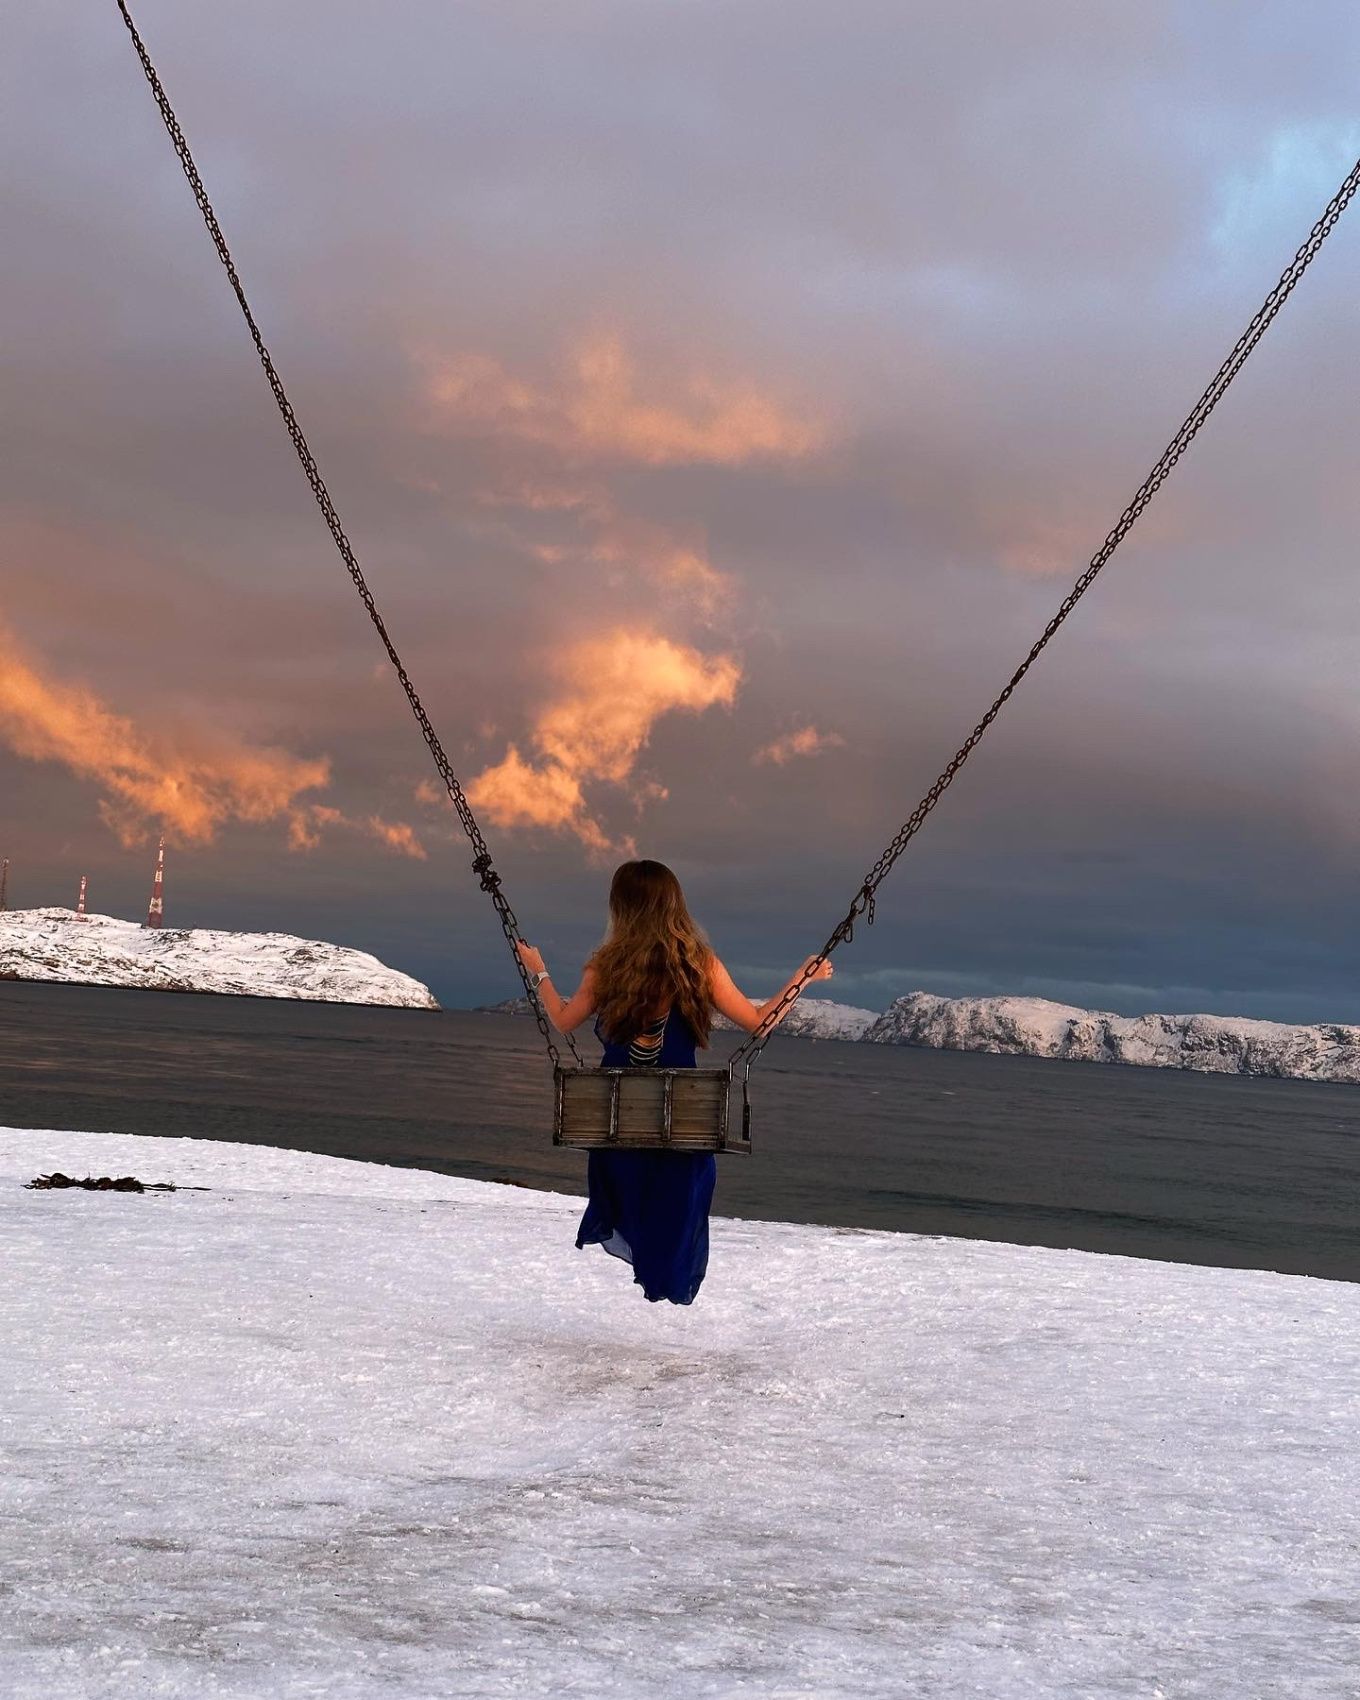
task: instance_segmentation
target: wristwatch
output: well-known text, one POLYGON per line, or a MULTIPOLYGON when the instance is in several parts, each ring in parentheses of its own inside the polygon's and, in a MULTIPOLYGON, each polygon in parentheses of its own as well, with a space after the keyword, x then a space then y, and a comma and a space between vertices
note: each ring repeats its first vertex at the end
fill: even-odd
POLYGON ((546 980, 550 978, 549 972, 546 968, 537 972, 531 976, 530 981, 531 986, 536 989, 546 980))

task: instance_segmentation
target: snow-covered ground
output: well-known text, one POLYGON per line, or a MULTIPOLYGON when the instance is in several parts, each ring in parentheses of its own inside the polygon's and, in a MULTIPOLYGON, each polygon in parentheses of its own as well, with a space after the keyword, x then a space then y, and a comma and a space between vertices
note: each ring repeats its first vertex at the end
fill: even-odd
POLYGON ((278 933, 243 933, 205 929, 147 929, 136 923, 94 913, 81 918, 63 907, 0 912, 0 978, 50 981, 436 1009, 434 995, 419 981, 358 950, 278 933))
POLYGON ((617 1261, 571 1249, 579 1200, 266 1148, 95 1134, 0 1132, 0 1437, 0 1692, 9 1700, 447 1700, 454 1696, 946 1700, 1355 1700, 1360 1629, 1360 1286, 964 1241, 718 1220, 709 1283, 691 1311, 647 1305, 617 1261), (24 1191, 18 1183, 51 1168, 201 1184, 211 1191, 139 1195, 24 1191))
POLYGON ((1207 1014, 1122 1016, 1026 997, 943 997, 919 990, 898 999, 862 1036, 872 1042, 1215 1072, 1360 1083, 1360 1027, 1339 1024, 1299 1025, 1207 1014))

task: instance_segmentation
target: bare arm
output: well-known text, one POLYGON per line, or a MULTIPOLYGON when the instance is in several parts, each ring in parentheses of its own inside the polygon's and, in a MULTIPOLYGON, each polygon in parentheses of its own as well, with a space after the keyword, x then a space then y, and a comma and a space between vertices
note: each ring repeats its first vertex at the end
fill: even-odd
MULTIPOLYGON (((736 986, 724 964, 714 955, 711 969, 710 994, 714 1007, 746 1032, 754 1032, 766 1015, 800 979, 811 958, 785 984, 775 995, 758 1005, 749 1000, 736 986)), ((831 978, 832 964, 828 961, 822 963, 808 983, 831 978)))
MULTIPOLYGON (((570 998, 563 998, 554 986, 550 976, 543 979, 536 989, 550 1021, 562 1034, 570 1034, 595 1011, 595 993, 593 972, 587 967, 577 989, 570 998)), ((516 948, 527 970, 532 974, 546 972, 541 952, 521 941, 516 948)))

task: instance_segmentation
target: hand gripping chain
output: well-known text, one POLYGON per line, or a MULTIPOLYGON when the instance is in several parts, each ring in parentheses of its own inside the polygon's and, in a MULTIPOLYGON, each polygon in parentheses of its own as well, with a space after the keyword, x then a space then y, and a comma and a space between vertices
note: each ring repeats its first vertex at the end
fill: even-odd
MULTIPOLYGON (((517 919, 501 888, 501 881, 471 806, 388 632, 255 319, 225 239, 182 130, 124 0, 116 1, 175 151, 234 292, 274 398, 322 516, 390 660, 474 852, 472 868, 494 906, 549 1056, 556 1068, 561 1060, 540 998, 515 947, 521 935, 517 919)), ((572 1038, 566 1040, 578 1066, 585 1066, 572 1038)))
POLYGON ((1014 674, 866 875, 848 911, 820 951, 732 1057, 733 1066, 746 1057, 746 1073, 772 1033, 779 1019, 838 945, 851 939, 856 920, 862 913, 869 925, 874 919, 875 893, 1030 669, 1114 553, 1198 433, 1326 240, 1360 186, 1360 160, 1357 161, 1173 438, 1059 608, 1014 674))

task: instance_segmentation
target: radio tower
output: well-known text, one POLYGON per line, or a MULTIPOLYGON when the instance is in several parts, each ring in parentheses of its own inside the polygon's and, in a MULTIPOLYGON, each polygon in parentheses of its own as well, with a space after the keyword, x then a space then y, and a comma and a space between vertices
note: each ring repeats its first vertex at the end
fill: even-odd
POLYGON ((86 919, 86 903, 88 879, 86 875, 81 875, 77 909, 76 914, 78 919, 86 919))
POLYGON ((4 912, 7 908, 7 886, 9 863, 9 859, 5 857, 0 865, 0 912, 4 912))
POLYGON ((163 923, 163 888, 165 840, 163 833, 159 841, 153 888, 145 924, 145 928, 160 928, 163 923))

